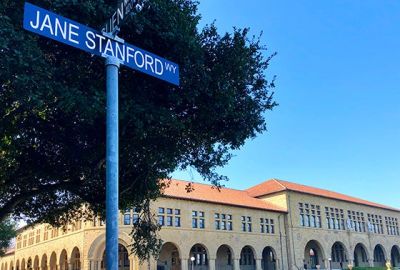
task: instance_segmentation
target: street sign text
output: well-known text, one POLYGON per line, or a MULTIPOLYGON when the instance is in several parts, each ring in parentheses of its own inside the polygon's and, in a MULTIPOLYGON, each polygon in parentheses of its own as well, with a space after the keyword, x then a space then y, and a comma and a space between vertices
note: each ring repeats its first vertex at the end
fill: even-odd
POLYGON ((122 64, 131 68, 179 86, 179 66, 172 62, 147 51, 126 43, 120 43, 104 35, 100 32, 86 26, 73 21, 36 6, 29 3, 25 3, 24 20, 24 29, 52 39, 96 55, 104 57, 110 56, 118 58, 122 64))

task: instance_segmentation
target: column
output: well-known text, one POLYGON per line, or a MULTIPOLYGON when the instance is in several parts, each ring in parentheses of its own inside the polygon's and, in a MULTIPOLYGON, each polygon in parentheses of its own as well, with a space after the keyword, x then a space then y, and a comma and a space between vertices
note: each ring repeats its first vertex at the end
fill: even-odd
POLYGON ((97 268, 94 270, 101 270, 101 261, 97 261, 97 268))
POLYGON ((87 259, 84 259, 83 261, 82 270, 92 270, 91 267, 91 261, 87 259))
POLYGON ((209 270, 215 270, 216 268, 216 259, 214 258, 211 259, 211 257, 208 261, 209 266, 209 270))
POLYGON ((129 262, 130 266, 129 269, 131 270, 135 270, 135 262, 134 257, 130 257, 132 258, 129 258, 129 262))
POLYGON ((240 270, 240 260, 238 257, 236 260, 236 257, 233 261, 233 270, 240 270))
POLYGON ((372 259, 368 259, 368 263, 369 267, 374 267, 374 260, 372 259))
POLYGON ((189 265, 188 267, 189 261, 189 259, 187 258, 182 258, 181 261, 181 270, 189 270, 189 265))
POLYGON ((256 259, 256 270, 262 270, 262 268, 261 259, 256 259))

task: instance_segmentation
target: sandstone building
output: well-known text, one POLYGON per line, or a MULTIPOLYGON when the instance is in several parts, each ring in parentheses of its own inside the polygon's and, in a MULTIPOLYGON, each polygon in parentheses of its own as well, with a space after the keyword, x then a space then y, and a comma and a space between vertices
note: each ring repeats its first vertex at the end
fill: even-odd
MULTIPOLYGON (((173 180, 162 197, 152 204, 152 209, 162 227, 160 235, 164 243, 158 259, 141 263, 128 252, 131 239, 129 235, 132 224, 139 217, 134 210, 122 211, 120 215, 119 264, 121 270, 277 270, 288 269, 292 270, 309 269, 344 269, 351 265, 362 267, 383 266, 389 261, 395 267, 400 267, 400 235, 399 228, 400 210, 334 192, 273 179, 243 191, 224 188, 220 191, 208 185, 194 183, 194 191, 187 193, 185 188, 188 182, 173 180)), ((69 226, 67 231, 55 228, 42 224, 20 230, 16 242, 16 248, 0 260, 0 270, 104 270, 105 231, 104 222, 95 218, 92 222, 78 222, 69 226)))

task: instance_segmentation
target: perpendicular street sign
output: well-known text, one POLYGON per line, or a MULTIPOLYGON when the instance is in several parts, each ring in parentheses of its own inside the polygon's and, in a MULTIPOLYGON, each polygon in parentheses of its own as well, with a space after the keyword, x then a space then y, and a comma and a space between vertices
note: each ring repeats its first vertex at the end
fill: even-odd
POLYGON ((106 23, 103 29, 104 32, 110 33, 115 32, 115 31, 126 18, 128 16, 134 12, 138 12, 142 10, 145 0, 122 0, 117 9, 112 15, 106 23))
POLYGON ((96 30, 41 8, 29 3, 25 3, 23 27, 27 30, 71 46, 85 51, 92 54, 104 57, 110 56, 119 59, 123 65, 157 78, 179 86, 179 65, 133 45, 126 43, 120 43, 96 30))

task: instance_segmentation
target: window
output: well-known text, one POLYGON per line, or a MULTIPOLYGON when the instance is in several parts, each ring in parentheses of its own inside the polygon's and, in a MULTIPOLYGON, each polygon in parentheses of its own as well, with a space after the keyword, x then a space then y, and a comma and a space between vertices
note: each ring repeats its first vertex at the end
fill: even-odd
POLYGON ((245 232, 252 232, 252 218, 249 216, 243 216, 241 217, 242 225, 242 231, 245 232))
POLYGON ((327 225, 328 229, 337 230, 343 230, 347 229, 345 228, 344 209, 325 207, 325 212, 327 225))
POLYGON ((17 238, 17 249, 20 249, 22 245, 22 237, 20 234, 17 238))
POLYGON ((197 228, 204 229, 205 227, 205 213, 202 211, 192 211, 192 228, 197 228))
MULTIPOLYGON (((167 220, 166 225, 170 227, 174 226, 173 225, 173 216, 167 216, 167 220)), ((172 215, 172 212, 171 213, 172 215)))
POLYGON ((272 219, 264 218, 260 218, 260 231, 261 233, 274 234, 275 232, 275 227, 274 220, 272 219))
POLYGON ((44 230, 44 241, 48 240, 49 231, 49 227, 47 225, 44 230))
POLYGON ((228 214, 225 214, 215 213, 214 217, 215 219, 215 229, 218 230, 224 230, 231 231, 233 230, 232 215, 228 214))
POLYGON ((399 236, 400 235, 399 230, 398 220, 397 218, 389 217, 385 217, 385 221, 387 230, 387 233, 390 235, 395 235, 399 236))
POLYGON ((96 227, 98 222, 97 221, 97 217, 94 217, 92 223, 93 227, 96 227))
POLYGON ((53 238, 58 237, 58 228, 53 228, 51 234, 51 238, 53 238))
POLYGON ((370 233, 381 234, 383 234, 383 223, 382 216, 371 214, 369 214, 367 215, 368 219, 368 229, 370 233))
POLYGON ((190 257, 194 257, 196 259, 192 262, 195 266, 208 265, 208 263, 207 252, 203 246, 199 245, 195 245, 191 250, 190 253, 190 257))
POLYGON ((139 217, 140 209, 135 207, 133 211, 132 220, 132 224, 138 224, 139 220, 139 217))
POLYGON ((131 223, 131 216, 130 211, 129 213, 125 213, 124 216, 124 225, 130 225, 131 223))
POLYGON ((39 229, 37 229, 36 234, 36 243, 39 243, 40 242, 40 238, 41 230, 39 229))
POLYGON ((29 233, 29 237, 28 244, 29 246, 34 244, 34 235, 35 235, 34 231, 33 231, 29 233))
POLYGON ((312 204, 304 203, 299 203, 300 223, 301 226, 306 227, 318 228, 322 228, 321 219, 321 214, 320 207, 321 206, 312 204))
POLYGON ((253 252, 249 247, 244 247, 246 248, 243 248, 241 253, 240 260, 240 265, 242 265, 251 266, 256 264, 255 261, 254 257, 253 252))
POLYGON ((24 235, 23 238, 23 247, 26 247, 27 243, 27 235, 24 235))
POLYGON ((163 215, 159 215, 158 218, 158 222, 160 226, 164 226, 165 224, 165 217, 163 215))
POLYGON ((180 215, 181 213, 180 209, 176 209, 168 208, 165 210, 165 208, 161 207, 158 210, 158 221, 159 225, 163 226, 172 227, 181 227, 181 219, 180 215))
POLYGON ((181 227, 181 217, 179 216, 175 216, 175 225, 173 226, 177 227, 181 227))
POLYGON ((348 229, 358 232, 366 232, 366 226, 365 222, 364 213, 355 211, 352 211, 348 210, 348 229))

